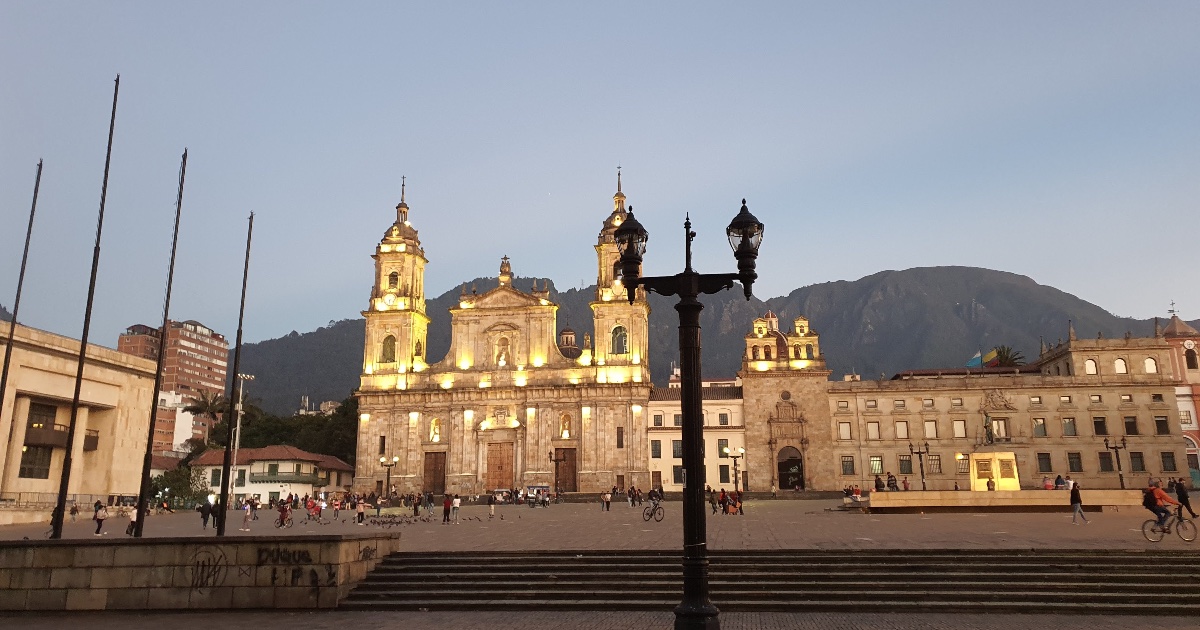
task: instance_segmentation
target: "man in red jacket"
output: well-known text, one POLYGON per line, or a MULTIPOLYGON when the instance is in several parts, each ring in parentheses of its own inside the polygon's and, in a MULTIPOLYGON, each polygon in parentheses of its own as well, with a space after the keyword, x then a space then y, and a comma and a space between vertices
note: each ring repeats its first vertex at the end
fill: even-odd
POLYGON ((1170 510, 1165 506, 1168 504, 1180 505, 1177 501, 1169 497, 1161 488, 1161 481, 1154 480, 1144 491, 1143 505, 1158 517, 1157 527, 1161 529, 1165 527, 1167 519, 1170 515, 1170 510))

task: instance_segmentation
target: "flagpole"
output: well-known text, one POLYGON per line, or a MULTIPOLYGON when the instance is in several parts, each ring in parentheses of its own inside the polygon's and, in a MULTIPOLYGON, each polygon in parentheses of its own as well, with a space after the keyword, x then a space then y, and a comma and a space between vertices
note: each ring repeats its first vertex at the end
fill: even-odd
POLYGON ((85 319, 81 337, 76 378, 67 433, 67 442, 64 455, 56 507, 52 516, 51 539, 61 539, 73 456, 74 443, 86 357, 89 332, 100 253, 100 248, 107 189, 111 160, 111 155, 119 90, 119 73, 115 80, 113 100, 100 204, 89 286, 85 310, 85 319))
MULTIPOLYGON (((0 420, 3 415, 3 409, 6 393, 6 387, 9 374, 19 310, 33 226, 40 186, 40 181, 43 169, 43 163, 40 158, 37 167, 33 197, 28 223, 22 259, 14 302, 2 371, 0 371, 0 420)), ((11 440, 12 428, 16 423, 15 412, 16 407, 14 398, 13 412, 8 429, 8 439, 3 443, 7 444, 11 440)), ((8 468, 8 462, 0 470, 0 487, 5 487, 3 482, 4 470, 8 468)))
MULTIPOLYGON (((217 536, 223 537, 225 533, 230 484, 230 476, 233 441, 233 423, 236 417, 235 400, 231 395, 225 419, 227 432, 221 479, 221 495, 219 505, 220 512, 217 522, 217 536)), ((240 355, 242 347, 244 309, 247 286, 254 216, 251 212, 249 219, 247 236, 239 318, 233 362, 231 374, 236 378, 240 370, 240 355)))
POLYGON ((158 400, 162 384, 162 376, 169 322, 169 311, 171 299, 182 203, 187 161, 187 149, 185 148, 181 161, 172 244, 171 249, 163 310, 162 325, 160 330, 155 379, 150 411, 150 417, 143 463, 134 536, 141 537, 148 508, 147 503, 149 499, 155 425, 158 411, 158 400))

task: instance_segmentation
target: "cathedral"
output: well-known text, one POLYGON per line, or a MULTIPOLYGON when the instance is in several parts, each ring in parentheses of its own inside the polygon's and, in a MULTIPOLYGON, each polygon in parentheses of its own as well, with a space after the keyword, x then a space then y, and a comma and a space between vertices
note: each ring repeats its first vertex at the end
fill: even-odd
MULTIPOLYGON (((934 490, 1041 487, 1040 479, 1066 474, 1094 489, 1125 486, 1124 458, 1130 475, 1172 477, 1188 473, 1200 485, 1200 451, 1196 416, 1197 332, 1178 320, 1149 338, 1081 339, 1070 326, 1066 341, 1042 346, 1036 360, 1025 366, 910 370, 880 380, 832 379, 817 333, 803 314, 769 312, 749 324, 739 377, 704 383, 705 484, 747 490, 836 490, 855 484, 868 489, 877 477, 897 475, 905 486, 934 490)), ((356 489, 469 494, 514 488, 593 493, 613 487, 661 487, 669 492, 683 490, 681 391, 676 382, 652 389, 648 365, 649 306, 642 288, 630 300, 621 280, 615 232, 628 216, 618 174, 617 191, 596 241, 597 289, 591 305, 596 338, 578 341, 570 328, 559 329, 548 285, 524 291, 512 284, 512 261, 501 251, 497 287, 480 295, 464 286, 451 318, 452 342, 444 358, 428 357, 424 271, 427 260, 402 192, 395 220, 376 247, 374 280, 368 308, 359 400, 356 489)))
POLYGON ((565 492, 596 492, 616 485, 650 487, 646 416, 651 387, 647 357, 649 304, 639 288, 631 304, 619 277, 619 254, 613 235, 627 215, 619 174, 616 193, 597 240, 597 291, 591 305, 597 339, 584 338, 581 348, 570 328, 557 329, 556 310, 547 286, 524 291, 512 284, 512 261, 502 256, 496 288, 481 295, 464 287, 457 308, 451 309, 452 342, 445 358, 428 357, 425 352, 428 323, 424 287, 425 254, 402 193, 394 223, 388 227, 375 250, 375 277, 368 307, 362 372, 357 396, 360 410, 356 475, 360 490, 381 490, 389 477, 397 492, 479 494, 499 489, 553 488, 565 492))

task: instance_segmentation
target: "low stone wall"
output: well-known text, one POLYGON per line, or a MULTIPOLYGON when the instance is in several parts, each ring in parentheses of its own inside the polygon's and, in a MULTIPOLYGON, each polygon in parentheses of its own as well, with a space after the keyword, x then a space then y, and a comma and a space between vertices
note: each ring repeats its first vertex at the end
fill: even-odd
MULTIPOLYGON (((1024 490, 1014 491, 971 492, 967 491, 931 491, 875 492, 870 493, 869 506, 872 512, 960 511, 967 512, 1005 511, 1010 512, 1040 512, 1069 510, 1069 492, 1062 490, 1024 490)), ((1140 507, 1142 499, 1141 490, 1084 490, 1080 492, 1085 511, 1097 511, 1107 507, 1140 507)))
POLYGON ((235 538, 161 538, 88 541, 14 541, 0 543, 0 610, 87 610, 245 608, 332 608, 385 556, 399 550, 400 534, 379 534, 281 537, 261 536, 239 536, 235 538))

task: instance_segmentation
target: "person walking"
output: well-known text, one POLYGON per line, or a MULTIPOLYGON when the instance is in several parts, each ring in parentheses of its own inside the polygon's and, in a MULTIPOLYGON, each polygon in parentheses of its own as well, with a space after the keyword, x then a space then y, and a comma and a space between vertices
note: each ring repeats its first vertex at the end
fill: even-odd
POLYGON ((93 536, 100 536, 107 533, 102 531, 104 522, 109 516, 109 514, 106 506, 102 505, 95 511, 94 518, 96 525, 96 529, 93 536))
POLYGON ((490 493, 488 496, 489 516, 494 518, 495 514, 495 510, 496 498, 494 493, 490 493))
POLYGON ((213 514, 212 506, 206 501, 203 501, 197 508, 197 510, 200 514, 202 522, 202 529, 207 529, 209 519, 213 514))
POLYGON ((79 512, 79 508, 77 504, 73 504, 69 512, 70 516, 70 520, 73 524, 77 521, 77 517, 79 512))
POLYGON ((1074 525, 1078 524, 1076 520, 1077 515, 1082 520, 1085 525, 1089 522, 1083 512, 1082 506, 1082 502, 1080 494, 1080 487, 1078 483, 1074 483, 1070 492, 1070 503, 1072 507, 1072 524, 1074 525))
POLYGON ((771 498, 776 500, 777 496, 777 489, 776 487, 773 483, 770 487, 771 498))
POLYGON ((1179 503, 1185 508, 1186 508, 1193 519, 1197 517, 1190 504, 1190 500, 1188 491, 1186 487, 1184 478, 1179 478, 1176 483, 1175 488, 1176 496, 1179 503))
POLYGON ((718 505, 716 491, 711 489, 710 488, 709 495, 709 500, 713 514, 716 514, 718 510, 718 505))
POLYGON ((461 505, 461 500, 459 495, 455 494, 452 500, 451 506, 452 520, 454 524, 459 524, 459 513, 461 505))
POLYGON ((136 528, 137 516, 137 508, 131 510, 129 514, 129 522, 126 529, 125 534, 132 537, 136 528))
POLYGON ((242 507, 243 515, 242 528, 241 526, 240 531, 250 532, 250 524, 253 517, 252 509, 252 500, 247 500, 242 507))
POLYGON ((452 500, 449 494, 445 494, 443 502, 443 519, 442 524, 450 524, 450 516, 452 504, 452 500))
POLYGON ((356 507, 357 525, 364 525, 365 517, 365 504, 363 500, 359 498, 356 503, 356 507))

